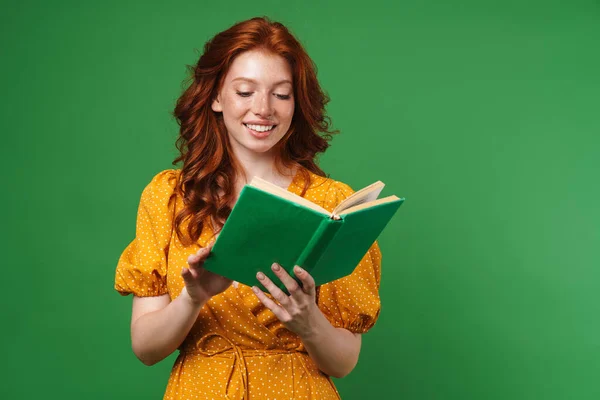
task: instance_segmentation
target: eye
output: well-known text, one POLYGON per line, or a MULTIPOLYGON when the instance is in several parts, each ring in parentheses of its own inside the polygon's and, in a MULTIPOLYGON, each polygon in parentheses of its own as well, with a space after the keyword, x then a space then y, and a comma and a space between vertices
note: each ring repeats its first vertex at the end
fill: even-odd
POLYGON ((251 92, 238 92, 240 91, 236 92, 240 97, 248 97, 253 93, 251 92))
POLYGON ((288 95, 276 94, 277 97, 282 100, 289 100, 291 97, 291 95, 288 95))

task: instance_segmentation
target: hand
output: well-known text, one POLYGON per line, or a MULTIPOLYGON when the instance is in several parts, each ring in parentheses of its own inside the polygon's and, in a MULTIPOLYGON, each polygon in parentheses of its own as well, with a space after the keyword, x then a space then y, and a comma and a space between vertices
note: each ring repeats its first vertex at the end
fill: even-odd
POLYGON ((183 268, 181 274, 184 280, 187 292, 191 299, 196 304, 204 304, 212 297, 226 290, 232 284, 232 280, 226 278, 209 271, 203 268, 203 264, 210 253, 213 243, 201 249, 196 253, 189 256, 187 260, 189 267, 183 268))
POLYGON ((265 275, 261 272, 257 273, 257 277, 261 283, 270 293, 277 302, 272 300, 261 290, 257 287, 253 285, 252 289, 261 302, 274 313, 277 318, 283 323, 286 328, 304 338, 310 337, 314 332, 314 328, 319 325, 315 323, 321 313, 316 303, 316 293, 314 280, 310 274, 298 266, 293 267, 295 276, 299 278, 302 283, 302 287, 279 265, 275 263, 271 266, 272 270, 285 286, 290 294, 289 297, 280 289, 265 275))

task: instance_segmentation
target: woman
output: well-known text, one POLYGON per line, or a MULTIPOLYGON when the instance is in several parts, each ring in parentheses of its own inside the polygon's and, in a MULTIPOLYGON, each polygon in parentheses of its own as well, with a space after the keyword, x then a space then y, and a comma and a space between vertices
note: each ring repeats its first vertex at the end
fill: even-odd
POLYGON ((361 345, 361 335, 373 326, 379 314, 380 251, 376 241, 350 276, 315 288, 311 275, 297 266, 293 271, 303 283, 302 288, 278 265, 269 266, 286 286, 290 295, 283 294, 263 273, 257 274, 257 286, 249 287, 204 270, 202 264, 245 183, 258 176, 331 210, 353 192, 349 185, 327 178, 314 161, 316 154, 326 149, 332 133, 324 109, 328 99, 319 86, 314 65, 300 44, 283 25, 264 18, 254 18, 235 25, 210 40, 193 71, 192 82, 177 102, 174 114, 181 127, 177 144, 181 154, 174 162, 184 161, 181 169, 170 169, 158 173, 144 189, 140 201, 135 238, 123 252, 116 268, 115 288, 123 295, 134 293, 131 329, 133 351, 142 362, 152 366, 178 349, 180 353, 174 365, 166 388, 165 399, 338 399, 339 395, 329 376, 344 377, 356 366, 361 345))

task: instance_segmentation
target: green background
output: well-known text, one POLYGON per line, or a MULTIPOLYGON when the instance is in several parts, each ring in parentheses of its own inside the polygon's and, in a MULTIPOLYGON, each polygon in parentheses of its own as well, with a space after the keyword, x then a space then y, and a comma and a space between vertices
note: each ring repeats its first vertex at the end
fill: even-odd
POLYGON ((205 40, 237 21, 265 14, 290 26, 318 65, 320 81, 332 100, 328 108, 335 128, 342 130, 320 163, 332 177, 357 189, 379 178, 387 184, 383 194, 395 194, 408 199, 380 238, 383 255, 382 313, 376 327, 365 336, 359 364, 349 377, 336 381, 343 398, 458 399, 598 399, 600 395, 600 188, 600 4, 596 1, 412 1, 355 3, 303 1, 157 2, 3 1, 0 15, 1 79, 3 285, 1 398, 130 399, 161 399, 175 354, 152 368, 144 366, 131 352, 129 334, 131 297, 123 298, 113 290, 114 271, 119 255, 134 236, 136 211, 142 189, 158 171, 171 167, 178 126, 169 115, 182 89, 186 64, 196 63, 205 40))

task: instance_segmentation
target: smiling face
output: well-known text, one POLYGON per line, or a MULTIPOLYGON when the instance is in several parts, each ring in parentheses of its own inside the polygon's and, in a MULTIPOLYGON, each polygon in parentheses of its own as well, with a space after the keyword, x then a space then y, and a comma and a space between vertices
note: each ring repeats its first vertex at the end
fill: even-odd
POLYGON ((286 59, 276 54, 257 50, 251 50, 238 55, 233 62, 226 76, 221 89, 211 105, 213 111, 222 113, 230 142, 236 155, 244 159, 260 154, 267 154, 285 135, 290 127, 294 111, 294 102, 291 69, 286 59))

